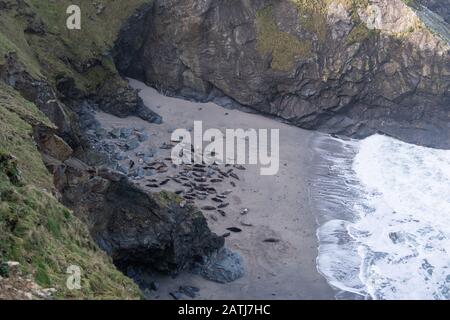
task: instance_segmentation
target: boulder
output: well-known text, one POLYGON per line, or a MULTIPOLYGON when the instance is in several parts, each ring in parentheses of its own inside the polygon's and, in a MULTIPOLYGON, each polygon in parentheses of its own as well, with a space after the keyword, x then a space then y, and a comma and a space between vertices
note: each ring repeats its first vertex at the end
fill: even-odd
POLYGON ((230 250, 226 248, 222 248, 210 256, 204 258, 202 262, 196 264, 193 269, 193 272, 199 274, 208 280, 214 281, 220 283, 227 283, 232 282, 240 278, 244 275, 244 263, 242 258, 239 253, 230 250))
POLYGON ((58 160, 63 161, 67 160, 71 156, 73 152, 72 148, 60 137, 54 134, 39 138, 41 152, 45 153, 58 160))
POLYGON ((66 206, 75 209, 76 214, 86 222, 94 239, 113 259, 116 264, 124 271, 129 265, 146 267, 167 273, 173 273, 193 265, 195 261, 201 260, 222 247, 225 240, 211 232, 206 220, 201 211, 192 206, 180 207, 181 199, 174 194, 168 192, 150 193, 133 183, 124 175, 104 167, 98 168, 92 168, 75 159, 71 158, 64 162, 61 169, 60 182, 56 184, 63 196, 62 201, 66 206))

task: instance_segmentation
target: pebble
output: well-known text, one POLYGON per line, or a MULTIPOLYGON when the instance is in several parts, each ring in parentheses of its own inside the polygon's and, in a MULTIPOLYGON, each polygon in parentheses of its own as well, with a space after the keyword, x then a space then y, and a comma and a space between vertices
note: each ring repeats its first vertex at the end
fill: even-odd
POLYGON ((139 140, 136 138, 130 138, 132 139, 128 140, 125 146, 127 150, 134 150, 139 147, 139 140))
POLYGON ((191 286, 180 286, 179 288, 179 292, 180 292, 191 298, 195 298, 198 293, 200 290, 199 288, 191 286))
POLYGON ((150 284, 150 286, 149 286, 151 290, 156 291, 158 291, 160 286, 159 287, 159 283, 154 281, 153 280, 150 284))
POLYGON ((112 138, 117 139, 120 137, 121 131, 119 128, 115 128, 111 131, 109 132, 111 133, 109 133, 112 138))
POLYGON ((137 137, 140 142, 144 142, 148 140, 149 139, 149 135, 146 133, 139 133, 138 132, 137 137))
POLYGON ((121 152, 118 152, 114 154, 114 159, 119 161, 127 159, 127 155, 125 153, 121 152))
POLYGON ((172 296, 172 298, 176 300, 180 300, 182 297, 181 293, 179 292, 170 292, 170 296, 172 296))
POLYGON ((249 213, 249 209, 248 208, 244 208, 240 213, 242 215, 247 215, 249 213))
POLYGON ((172 149, 172 146, 171 145, 164 142, 161 146, 160 149, 164 149, 167 150, 172 149))
POLYGON ((124 139, 128 139, 131 135, 133 130, 130 128, 124 128, 120 129, 120 137, 124 139))

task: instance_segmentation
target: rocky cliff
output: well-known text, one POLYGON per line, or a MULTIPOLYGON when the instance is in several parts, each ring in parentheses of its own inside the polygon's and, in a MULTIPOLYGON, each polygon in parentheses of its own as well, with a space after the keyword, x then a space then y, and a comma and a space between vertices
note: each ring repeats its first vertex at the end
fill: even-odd
POLYGON ((435 147, 450 148, 449 41, 446 6, 436 1, 364 0, 360 1, 344 0, 236 0, 228 1, 156 0, 126 25, 116 45, 115 58, 120 71, 124 74, 136 77, 169 93, 199 100, 213 101, 226 106, 243 105, 269 115, 274 115, 300 127, 356 137, 363 137, 379 132, 410 142, 435 147))
MULTIPOLYGON (((100 110, 122 117, 133 115, 157 124, 163 119, 145 106, 137 94, 117 72, 110 53, 118 32, 124 22, 142 5, 152 3, 144 0, 120 1, 81 1, 82 29, 69 31, 66 26, 66 9, 73 1, 0 0, 0 267, 13 260, 17 261, 22 273, 34 279, 37 284, 52 289, 52 298, 139 298, 141 294, 135 284, 117 270, 116 266, 124 270, 130 265, 171 273, 176 272, 221 248, 224 240, 211 232, 201 212, 193 206, 180 206, 180 201, 175 194, 148 192, 133 184, 126 176, 114 171, 114 167, 96 147, 86 131, 93 119, 92 112, 100 110), (82 274, 81 290, 71 290, 66 285, 66 269, 73 264, 81 268, 82 274)), ((4 284, 0 276, 0 291, 4 284)))

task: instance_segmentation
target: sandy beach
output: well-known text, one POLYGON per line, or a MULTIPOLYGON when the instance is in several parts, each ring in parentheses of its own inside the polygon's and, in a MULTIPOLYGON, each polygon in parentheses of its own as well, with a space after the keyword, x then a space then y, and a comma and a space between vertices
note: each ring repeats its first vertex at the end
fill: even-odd
MULTIPOLYGON (((228 184, 217 186, 222 192, 229 188, 233 191, 230 195, 225 217, 214 212, 204 212, 211 229, 220 236, 227 233, 227 228, 234 227, 240 228, 243 232, 233 233, 226 239, 226 247, 241 254, 245 264, 245 276, 231 283, 221 284, 206 280, 202 277, 185 272, 176 277, 158 276, 159 290, 154 292, 154 299, 171 299, 170 292, 176 291, 180 285, 196 286, 201 290, 196 299, 333 299, 335 292, 318 272, 316 266, 317 251, 316 218, 308 205, 308 170, 312 157, 311 143, 315 134, 265 117, 236 110, 228 110, 211 103, 202 104, 164 96, 153 89, 135 80, 130 80, 132 86, 140 90, 140 94, 146 105, 161 115, 164 120, 162 125, 151 124, 134 117, 122 119, 103 113, 97 113, 96 117, 105 129, 128 127, 144 128, 150 139, 141 148, 150 148, 159 149, 155 158, 166 158, 170 156, 170 150, 160 150, 161 144, 170 142, 171 133, 178 128, 192 128, 195 120, 202 120, 204 128, 216 128, 221 130, 242 128, 267 129, 276 128, 280 129, 280 169, 276 176, 262 176, 258 165, 245 165, 246 170, 239 171, 239 178, 234 188, 228 184), (274 243, 263 241, 269 238, 280 240, 274 243), (248 214, 242 215, 242 209, 248 209, 248 214)), ((178 186, 172 181, 163 186, 165 190, 175 191, 178 186)), ((203 205, 202 201, 195 201, 199 208, 203 205)))

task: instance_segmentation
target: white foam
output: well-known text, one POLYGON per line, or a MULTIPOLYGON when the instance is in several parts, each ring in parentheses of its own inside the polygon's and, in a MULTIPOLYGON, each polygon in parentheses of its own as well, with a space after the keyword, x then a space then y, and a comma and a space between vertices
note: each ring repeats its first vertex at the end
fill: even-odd
MULTIPOLYGON (((336 215, 322 224, 318 232, 320 244, 318 262, 318 268, 324 274, 331 284, 340 289, 376 299, 450 299, 450 151, 433 149, 407 144, 385 136, 376 135, 359 142, 341 142, 347 146, 351 146, 356 152, 351 166, 342 161, 342 156, 333 162, 334 170, 346 176, 345 181, 352 181, 351 199, 346 199, 346 209, 352 213, 352 219, 336 219, 336 215)), ((344 199, 351 193, 339 195, 344 199)))

